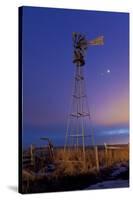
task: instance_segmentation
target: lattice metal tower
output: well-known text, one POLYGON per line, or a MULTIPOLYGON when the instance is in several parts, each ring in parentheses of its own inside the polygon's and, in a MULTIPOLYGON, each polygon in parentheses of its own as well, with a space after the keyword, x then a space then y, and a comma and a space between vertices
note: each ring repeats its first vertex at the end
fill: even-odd
POLYGON ((85 53, 89 46, 94 45, 103 45, 103 36, 97 37, 96 39, 88 41, 85 37, 85 36, 79 33, 73 33, 73 39, 74 55, 73 62, 75 65, 74 89, 72 96, 72 101, 71 110, 68 117, 66 136, 64 148, 65 151, 69 148, 75 147, 78 151, 79 147, 82 151, 83 155, 83 159, 85 162, 85 147, 87 143, 88 138, 90 138, 92 145, 94 145, 94 141, 93 130, 89 131, 89 134, 85 129, 85 125, 87 121, 87 123, 92 120, 91 119, 88 104, 86 87, 85 83, 84 72, 83 73, 85 62, 85 53))

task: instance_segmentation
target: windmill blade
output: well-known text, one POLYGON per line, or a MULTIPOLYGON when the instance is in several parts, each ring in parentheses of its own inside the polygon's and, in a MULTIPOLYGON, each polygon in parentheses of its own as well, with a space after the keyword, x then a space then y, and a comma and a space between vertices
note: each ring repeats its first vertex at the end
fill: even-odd
POLYGON ((77 33, 75 32, 74 31, 72 37, 73 35, 72 39, 73 37, 73 43, 76 44, 77 40, 77 33))
POLYGON ((83 38, 84 40, 84 35, 78 34, 78 41, 82 40, 83 38))
POLYGON ((88 45, 103 45, 104 43, 104 36, 100 36, 92 40, 88 41, 88 45))

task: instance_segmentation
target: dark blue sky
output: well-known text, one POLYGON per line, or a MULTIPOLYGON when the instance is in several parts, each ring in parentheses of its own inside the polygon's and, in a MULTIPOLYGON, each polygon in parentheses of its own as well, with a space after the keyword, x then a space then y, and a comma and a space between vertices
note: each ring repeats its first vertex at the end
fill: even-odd
MULTIPOLYGON (((93 47, 89 48, 86 56, 85 75, 87 86, 87 91, 89 104, 93 121, 95 127, 102 127, 111 129, 112 128, 117 127, 117 129, 125 128, 127 135, 128 119, 128 97, 129 93, 128 89, 129 67, 129 15, 125 13, 104 12, 58 9, 41 8, 31 7, 23 7, 23 59, 23 111, 24 135, 28 135, 29 131, 31 135, 44 132, 53 137, 54 131, 58 133, 59 137, 64 137, 68 112, 73 86, 74 66, 72 63, 73 50, 72 43, 72 32, 80 32, 86 35, 87 39, 92 39, 100 35, 103 35, 105 39, 105 43, 103 46, 93 47), (106 73, 109 68, 110 73, 106 73)), ((26 139, 30 141, 30 136, 26 139)))

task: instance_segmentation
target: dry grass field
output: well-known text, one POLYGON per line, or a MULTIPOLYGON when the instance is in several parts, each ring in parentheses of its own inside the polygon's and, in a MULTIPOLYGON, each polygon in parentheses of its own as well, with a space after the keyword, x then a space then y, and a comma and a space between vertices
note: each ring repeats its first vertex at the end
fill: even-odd
MULTIPOLYGON (((83 189, 88 185, 92 184, 108 179, 110 173, 114 166, 121 163, 127 163, 128 166, 129 158, 129 145, 113 145, 113 148, 108 147, 107 152, 104 147, 99 145, 98 150, 99 170, 97 170, 96 163, 96 155, 95 148, 86 148, 85 154, 86 156, 86 160, 87 161, 83 162, 83 157, 82 150, 70 149, 66 151, 62 148, 55 148, 54 153, 54 159, 53 164, 56 168, 52 171, 48 172, 50 171, 45 172, 45 170, 40 170, 44 172, 42 174, 34 171, 34 167, 30 168, 23 169, 22 182, 23 193, 47 192, 58 191, 65 191, 83 189)), ((40 165, 43 169, 46 163, 41 162, 41 164, 37 163, 38 167, 40 165)), ((128 179, 129 174, 126 172, 126 179, 128 179)))
MULTIPOLYGON (((87 148, 85 153, 86 157, 86 161, 84 164, 83 159, 82 150, 78 150, 71 149, 65 152, 64 153, 64 149, 57 149, 55 152, 55 162, 59 164, 58 165, 57 171, 59 171, 59 174, 70 175, 75 175, 89 172, 96 171, 96 168, 95 149, 91 148, 87 148)), ((100 168, 107 167, 109 167, 117 163, 122 162, 127 162, 129 159, 129 149, 127 145, 123 145, 125 146, 116 146, 116 150, 114 145, 114 149, 107 149, 107 153, 104 148, 105 147, 102 147, 98 148, 98 152, 99 164, 100 168)))

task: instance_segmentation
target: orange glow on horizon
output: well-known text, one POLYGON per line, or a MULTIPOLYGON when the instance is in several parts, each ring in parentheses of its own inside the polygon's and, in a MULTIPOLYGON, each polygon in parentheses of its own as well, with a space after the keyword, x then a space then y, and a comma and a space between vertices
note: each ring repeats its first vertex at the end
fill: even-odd
POLYGON ((112 102, 108 102, 105 106, 105 110, 100 110, 100 113, 98 113, 97 120, 96 119, 97 123, 97 124, 104 125, 108 125, 123 124, 127 124, 129 121, 129 104, 127 95, 125 95, 116 99, 112 102))

